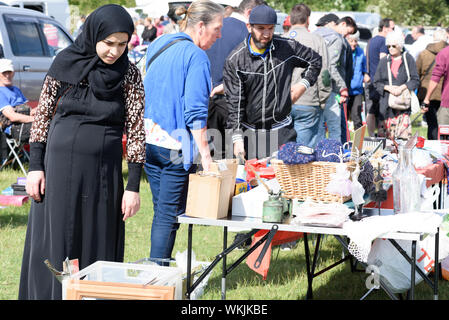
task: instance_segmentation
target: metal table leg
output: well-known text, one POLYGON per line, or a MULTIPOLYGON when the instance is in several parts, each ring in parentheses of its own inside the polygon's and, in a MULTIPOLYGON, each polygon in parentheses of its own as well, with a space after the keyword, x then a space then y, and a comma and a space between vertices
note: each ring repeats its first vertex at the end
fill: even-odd
POLYGON ((435 254, 434 271, 434 300, 438 300, 439 299, 438 294, 438 285, 440 269, 439 268, 439 228, 437 228, 437 232, 435 235, 435 251, 434 256, 435 254))
MULTIPOLYGON (((226 300, 226 273, 227 275, 226 268, 226 260, 227 256, 226 255, 223 257, 222 268, 222 292, 221 297, 222 295, 222 300, 226 300)), ((223 232, 223 252, 225 252, 227 248, 227 241, 228 227, 225 226, 223 232)))
POLYGON ((191 269, 192 249, 192 241, 193 229, 193 225, 189 223, 188 230, 188 236, 187 255, 187 281, 186 286, 187 290, 185 295, 187 300, 190 300, 190 293, 189 289, 191 286, 191 269))
POLYGON ((415 239, 412 243, 411 256, 412 254, 411 261, 412 259, 411 268, 411 279, 410 298, 412 300, 414 300, 414 293, 415 283, 416 265, 416 242, 415 239))
POLYGON ((307 233, 303 233, 304 246, 305 250, 306 268, 308 285, 306 297, 306 299, 313 299, 313 293, 312 286, 313 276, 311 271, 310 260, 310 252, 308 244, 308 238, 307 233))

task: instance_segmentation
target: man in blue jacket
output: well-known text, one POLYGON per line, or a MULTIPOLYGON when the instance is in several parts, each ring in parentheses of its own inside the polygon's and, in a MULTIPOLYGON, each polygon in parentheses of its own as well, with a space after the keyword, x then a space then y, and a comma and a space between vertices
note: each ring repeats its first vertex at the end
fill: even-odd
POLYGON ((210 97, 208 113, 208 122, 207 124, 209 135, 213 137, 213 155, 215 159, 220 159, 225 157, 225 130, 228 113, 223 85, 223 70, 226 58, 233 49, 246 38, 248 31, 246 26, 251 10, 256 6, 266 3, 262 0, 243 0, 228 18, 223 19, 223 26, 221 30, 221 36, 210 49, 206 51, 210 61, 211 66, 212 90, 210 97))

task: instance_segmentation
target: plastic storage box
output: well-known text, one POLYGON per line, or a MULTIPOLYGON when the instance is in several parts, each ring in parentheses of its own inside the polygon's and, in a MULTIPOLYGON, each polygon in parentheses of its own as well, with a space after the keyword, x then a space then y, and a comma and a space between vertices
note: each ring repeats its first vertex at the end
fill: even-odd
POLYGON ((98 261, 81 270, 63 281, 63 299, 69 300, 92 299, 135 300, 145 299, 148 300, 182 300, 182 269, 175 267, 168 267, 129 263, 123 263, 98 261))

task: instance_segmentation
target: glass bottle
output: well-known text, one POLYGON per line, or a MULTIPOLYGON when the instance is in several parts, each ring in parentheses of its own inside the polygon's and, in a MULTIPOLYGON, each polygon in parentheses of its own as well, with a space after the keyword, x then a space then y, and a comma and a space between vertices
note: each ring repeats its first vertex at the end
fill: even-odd
POLYGON ((395 214, 419 211, 420 207, 420 189, 419 178, 412 161, 412 149, 406 148, 403 146, 399 146, 399 161, 397 167, 392 176, 393 180, 393 189, 394 211, 395 214))

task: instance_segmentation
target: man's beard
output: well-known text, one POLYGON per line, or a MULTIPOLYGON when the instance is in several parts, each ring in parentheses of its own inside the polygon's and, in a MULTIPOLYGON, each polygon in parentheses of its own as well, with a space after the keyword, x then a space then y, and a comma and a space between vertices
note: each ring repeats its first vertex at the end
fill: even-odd
POLYGON ((261 43, 263 42, 258 41, 254 33, 252 31, 251 33, 251 37, 254 44, 259 50, 266 49, 268 45, 271 41, 270 39, 270 41, 266 43, 261 43))

